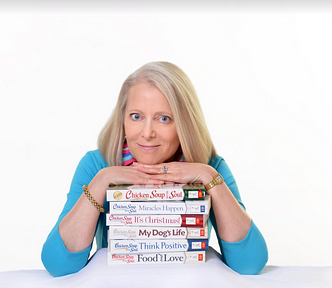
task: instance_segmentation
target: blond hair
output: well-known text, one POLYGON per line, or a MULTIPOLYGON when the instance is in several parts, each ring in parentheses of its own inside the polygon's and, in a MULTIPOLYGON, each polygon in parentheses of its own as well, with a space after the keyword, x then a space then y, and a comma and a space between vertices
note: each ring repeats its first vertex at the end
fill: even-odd
POLYGON ((122 161, 122 149, 124 141, 124 117, 130 88, 142 81, 146 81, 161 91, 165 96, 170 104, 180 143, 185 160, 189 162, 203 163, 207 164, 211 157, 216 157, 216 151, 211 139, 197 95, 193 86, 189 78, 180 68, 173 64, 168 62, 152 62, 143 66, 130 75, 125 81, 122 86, 115 109, 99 135, 98 143, 98 147, 102 156, 110 166, 121 165, 122 161))

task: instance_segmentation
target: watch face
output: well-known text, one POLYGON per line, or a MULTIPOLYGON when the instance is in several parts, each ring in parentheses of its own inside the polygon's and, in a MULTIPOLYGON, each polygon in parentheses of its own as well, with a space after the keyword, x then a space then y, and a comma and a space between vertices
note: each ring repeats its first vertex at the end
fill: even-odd
POLYGON ((222 178, 220 174, 219 173, 216 177, 216 180, 220 183, 222 180, 222 178))

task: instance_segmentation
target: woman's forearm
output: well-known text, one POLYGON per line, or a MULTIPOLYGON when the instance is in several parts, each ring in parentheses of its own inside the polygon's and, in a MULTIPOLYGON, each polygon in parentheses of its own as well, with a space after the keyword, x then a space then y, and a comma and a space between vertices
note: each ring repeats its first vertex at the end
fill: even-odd
MULTIPOLYGON (((83 193, 73 207, 62 220, 59 225, 59 233, 68 251, 73 252, 77 252, 85 249, 90 246, 93 240, 98 219, 100 213, 87 197, 84 193, 83 193)), ((91 181, 88 186, 88 190, 91 195, 99 205, 103 205, 105 200, 106 191, 110 184, 124 184, 128 183, 141 184, 161 184, 163 181, 149 179, 149 175, 139 172, 137 168, 117 166, 105 168, 99 171, 91 181)))
MULTIPOLYGON (((62 220, 59 225, 59 233, 61 237, 64 244, 69 252, 78 252, 83 250, 90 246, 93 240, 95 232, 96 226, 100 212, 94 207, 83 193, 74 206, 71 210, 62 220)), ((99 203, 103 203, 104 201, 100 202, 96 201, 99 203)))
POLYGON ((229 242, 236 242, 241 240, 245 238, 250 228, 251 224, 251 219, 233 195, 226 184, 224 183, 215 186, 208 191, 211 197, 213 210, 214 212, 217 224, 219 237, 223 240, 229 242))
MULTIPOLYGON (((97 223, 100 213, 94 205, 93 205, 83 192, 80 197, 72 208, 59 224, 59 233, 66 247, 69 252, 76 252, 81 251, 90 246, 93 240, 97 223)), ((116 167, 109 167, 99 171, 90 182, 88 186, 88 191, 93 198, 99 205, 103 206, 105 199, 107 188, 112 181, 111 179, 115 177, 116 167)))

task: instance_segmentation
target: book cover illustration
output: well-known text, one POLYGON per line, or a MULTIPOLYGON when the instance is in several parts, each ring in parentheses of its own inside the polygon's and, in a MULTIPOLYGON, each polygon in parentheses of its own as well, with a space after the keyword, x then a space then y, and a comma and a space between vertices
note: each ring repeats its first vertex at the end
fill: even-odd
POLYGON ((211 204, 210 195, 206 195, 204 200, 193 200, 171 201, 137 201, 109 202, 110 209, 109 212, 114 215, 119 214, 169 214, 209 214, 211 204))
POLYGON ((147 253, 127 254, 120 254, 108 252, 107 255, 108 261, 108 265, 129 264, 170 264, 177 263, 186 264, 205 263, 206 259, 206 251, 200 252, 175 252, 147 253))
POLYGON ((203 184, 193 183, 188 184, 174 184, 152 185, 146 185, 142 184, 138 185, 111 185, 107 190, 107 201, 140 201, 163 200, 195 200, 204 199, 206 194, 207 194, 203 184))
POLYGON ((205 226, 201 228, 199 227, 157 227, 125 226, 110 226, 108 232, 108 239, 208 239, 208 229, 206 223, 205 226))
POLYGON ((204 251, 208 250, 208 239, 173 239, 159 240, 161 239, 153 240, 149 240, 131 239, 129 240, 109 240, 108 247, 108 251, 112 253, 135 253, 142 252, 146 253, 157 252, 177 252, 200 251, 204 251))
POLYGON ((172 215, 174 214, 166 215, 153 214, 141 215, 114 215, 106 212, 106 226, 119 226, 126 225, 131 226, 129 225, 136 226, 161 226, 184 227, 203 227, 206 223, 209 216, 208 214, 190 214, 172 215))

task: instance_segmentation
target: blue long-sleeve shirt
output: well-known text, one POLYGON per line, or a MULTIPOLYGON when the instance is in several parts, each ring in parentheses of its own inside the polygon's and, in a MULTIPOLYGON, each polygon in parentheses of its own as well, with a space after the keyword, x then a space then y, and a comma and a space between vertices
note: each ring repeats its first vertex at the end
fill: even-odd
MULTIPOLYGON (((41 257, 45 268, 54 276, 61 276, 77 272, 85 266, 88 260, 92 244, 87 248, 81 251, 72 253, 67 250, 63 242, 59 233, 59 224, 61 221, 72 208, 83 192, 82 186, 88 184, 101 169, 108 167, 108 165, 99 153, 99 149, 87 153, 81 160, 78 165, 74 175, 64 208, 57 221, 47 238, 43 246, 41 257)), ((268 258, 267 246, 263 237, 253 221, 249 230, 245 238, 238 242, 226 242, 219 238, 215 216, 212 207, 210 213, 210 217, 208 221, 208 235, 210 239, 212 227, 215 229, 222 256, 222 260, 231 268, 241 274, 258 274, 264 267, 268 258)), ((209 164, 223 176, 225 182, 241 206, 245 209, 240 196, 236 182, 228 166, 222 157, 218 156, 210 159, 209 164)), ((102 248, 106 248, 108 244, 107 237, 107 230, 105 214, 101 213, 98 220, 95 235, 96 239, 97 249, 102 248)), ((105 213, 110 210, 105 197, 104 205, 105 213)))

